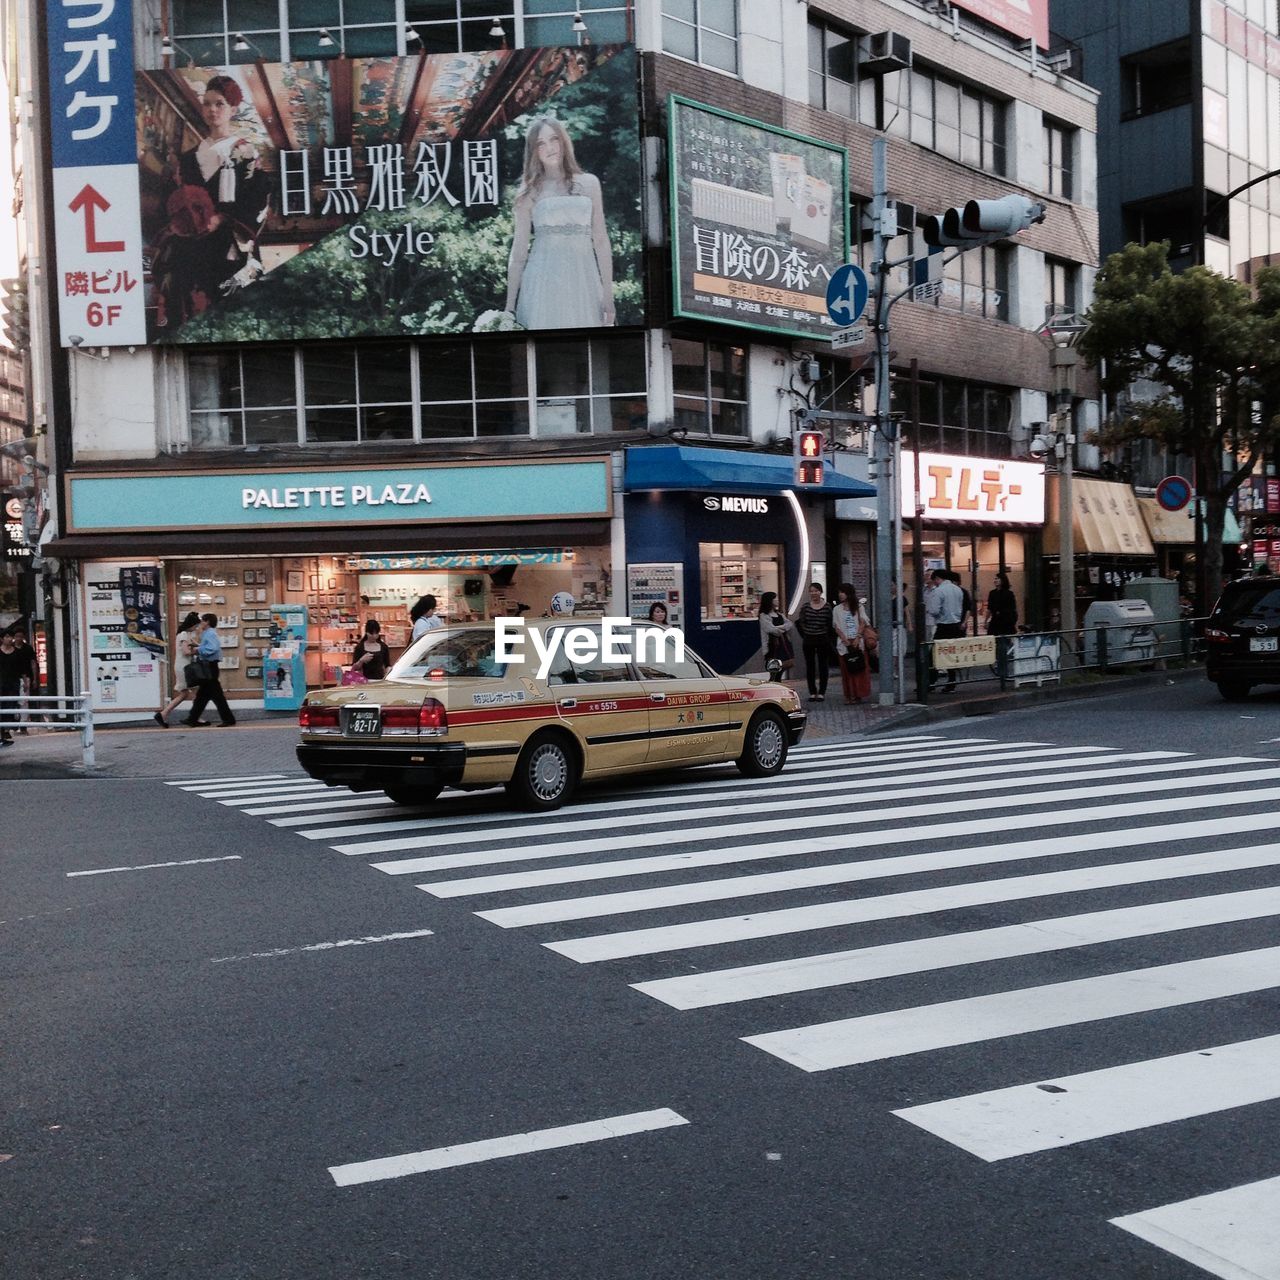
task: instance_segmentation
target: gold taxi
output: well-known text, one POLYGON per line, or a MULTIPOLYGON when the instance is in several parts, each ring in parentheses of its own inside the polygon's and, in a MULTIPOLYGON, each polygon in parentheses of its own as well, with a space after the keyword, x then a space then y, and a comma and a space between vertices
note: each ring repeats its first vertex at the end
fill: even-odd
POLYGON ((781 772, 790 746, 801 740, 806 718, 794 690, 765 676, 721 677, 686 647, 681 661, 662 640, 663 628, 643 623, 625 624, 623 640, 631 646, 628 661, 615 660, 621 646, 570 642, 569 632, 600 634, 600 621, 547 620, 519 624, 537 635, 540 648, 527 644, 518 658, 493 623, 461 624, 429 632, 407 650, 382 681, 310 693, 299 712, 298 761, 311 778, 356 791, 382 790, 395 803, 418 806, 433 801, 446 786, 467 790, 504 785, 513 799, 528 809, 549 810, 564 804, 584 780, 733 760, 744 775, 761 778, 781 772))

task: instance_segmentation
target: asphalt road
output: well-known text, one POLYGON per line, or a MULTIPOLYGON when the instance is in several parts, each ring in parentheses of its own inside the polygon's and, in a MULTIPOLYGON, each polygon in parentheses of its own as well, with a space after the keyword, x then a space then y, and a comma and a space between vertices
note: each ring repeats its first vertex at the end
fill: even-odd
POLYGON ((318 791, 259 745, 247 768, 193 752, 185 786, 155 778, 4 782, 6 838, 0 844, 0 1106, 0 1274, 8 1280, 316 1280, 714 1277, 729 1280, 1130 1280, 1280 1274, 1280 946, 1280 695, 1229 705, 1198 683, 803 748, 776 782, 744 785, 730 768, 585 793, 573 808, 535 818, 508 811, 499 793, 447 799, 428 815, 318 791))

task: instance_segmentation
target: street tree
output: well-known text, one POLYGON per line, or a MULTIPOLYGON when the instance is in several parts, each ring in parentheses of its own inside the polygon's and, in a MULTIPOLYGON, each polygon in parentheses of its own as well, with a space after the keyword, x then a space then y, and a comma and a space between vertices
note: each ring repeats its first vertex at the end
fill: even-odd
POLYGON ((1127 411, 1105 424, 1098 437, 1103 445, 1150 439, 1193 461, 1196 489, 1204 509, 1203 557, 1197 567, 1197 606, 1202 609, 1220 593, 1223 574, 1223 530, 1230 499, 1267 451, 1280 447, 1280 271, 1268 268, 1257 273, 1254 289, 1199 265, 1175 274, 1168 263, 1169 242, 1130 246, 1108 257, 1097 277, 1094 301, 1086 317, 1090 326, 1078 345, 1085 358, 1104 372, 1102 387, 1114 396, 1141 380, 1162 388, 1154 400, 1132 401, 1127 411))

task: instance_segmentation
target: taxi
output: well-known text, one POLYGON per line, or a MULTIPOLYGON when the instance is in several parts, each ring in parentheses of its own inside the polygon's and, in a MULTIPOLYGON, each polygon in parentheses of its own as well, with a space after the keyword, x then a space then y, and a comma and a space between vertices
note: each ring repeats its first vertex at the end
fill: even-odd
POLYGON ((466 790, 504 785, 517 804, 532 810, 553 810, 568 801, 581 781, 732 760, 746 777, 767 777, 782 771, 790 746, 800 741, 807 717, 794 690, 765 676, 719 676, 686 646, 681 661, 663 627, 639 622, 612 629, 631 647, 627 661, 616 660, 619 645, 568 643, 570 631, 600 639, 601 621, 559 619, 519 624, 539 636, 542 653, 527 645, 517 659, 493 623, 458 624, 429 632, 407 650, 382 681, 309 693, 299 712, 298 761, 311 778, 359 792, 380 790, 399 805, 428 805, 446 786, 466 790))

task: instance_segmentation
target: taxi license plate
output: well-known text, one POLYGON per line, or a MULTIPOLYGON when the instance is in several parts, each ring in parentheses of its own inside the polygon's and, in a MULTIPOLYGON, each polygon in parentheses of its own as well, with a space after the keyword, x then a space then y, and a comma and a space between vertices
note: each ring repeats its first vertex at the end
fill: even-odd
POLYGON ((1250 638, 1249 647, 1250 652, 1277 652, 1278 648, 1278 637, 1264 637, 1262 638, 1250 638))
POLYGON ((347 732, 349 736, 380 736, 381 727, 380 708, 371 707, 354 709, 348 712, 347 732))

